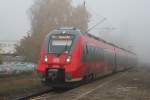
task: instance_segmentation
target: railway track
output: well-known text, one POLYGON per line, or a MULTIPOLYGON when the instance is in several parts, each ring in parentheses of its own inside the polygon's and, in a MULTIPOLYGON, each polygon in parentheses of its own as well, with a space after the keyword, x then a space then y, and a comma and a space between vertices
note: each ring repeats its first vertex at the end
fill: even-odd
POLYGON ((51 90, 54 92, 49 92, 46 94, 34 96, 33 98, 28 98, 31 100, 47 100, 51 99, 54 100, 52 99, 57 100, 78 100, 94 91, 106 85, 109 85, 110 83, 118 80, 128 73, 128 71, 124 72, 120 72, 115 74, 111 74, 100 78, 98 78, 95 80, 87 84, 82 85, 76 88, 61 92, 51 90), (69 97, 66 96, 70 96, 69 99, 64 99, 69 97), (85 90, 82 92, 80 91, 85 90))
POLYGON ((129 72, 125 72, 123 73, 118 77, 105 82, 101 84, 100 84, 94 88, 93 88, 86 92, 73 99, 74 100, 79 100, 83 97, 88 95, 98 89, 105 86, 110 84, 111 82, 116 81, 120 79, 129 72))
POLYGON ((50 97, 56 96, 60 93, 63 93, 71 89, 56 89, 50 88, 46 88, 44 89, 39 91, 24 95, 17 97, 14 99, 9 99, 12 100, 39 100, 39 98, 44 97, 48 95, 51 95, 48 97, 52 96, 50 97))
POLYGON ((78 100, 84 96, 89 94, 90 93, 94 91, 98 88, 100 88, 106 85, 107 85, 113 81, 115 81, 119 79, 128 73, 129 70, 128 70, 124 72, 120 72, 113 74, 107 75, 100 78, 98 78, 91 82, 84 84, 85 83, 80 84, 80 86, 76 88, 68 90, 55 90, 51 88, 46 88, 36 92, 21 96, 14 99, 15 100, 42 100, 44 98, 45 100, 45 98, 47 99, 53 97, 51 98, 60 97, 60 95, 69 93, 71 91, 76 91, 76 89, 79 89, 87 85, 89 85, 90 87, 94 87, 96 88, 92 88, 86 91, 80 95, 77 95, 79 96, 71 99, 76 100, 78 100), (96 84, 91 86, 90 85, 92 84, 96 84), (100 80, 100 84, 99 82, 100 80))
POLYGON ((113 99, 114 100, 119 100, 117 99, 116 98, 130 98, 128 99, 122 99, 125 100, 138 100, 132 98, 143 98, 140 100, 150 100, 149 93, 149 80, 148 80, 150 76, 149 72, 150 68, 148 67, 136 67, 129 70, 123 72, 119 72, 114 74, 109 75, 99 78, 94 81, 87 84, 81 85, 75 88, 68 90, 55 90, 51 88, 46 88, 40 91, 34 92, 27 95, 23 95, 14 99, 8 99, 11 100, 50 100, 48 99, 55 100, 80 100, 84 99, 85 100, 89 100, 93 99, 94 100, 98 100, 92 98, 105 98, 102 100, 110 100, 113 98, 109 98, 112 97, 116 99, 113 99), (142 95, 137 95, 140 93, 142 95), (108 98, 110 99, 105 99, 108 98), (146 91, 148 92, 145 92, 146 91), (94 96, 95 95, 97 96, 94 96))
POLYGON ((45 94, 50 92, 54 89, 50 88, 46 88, 39 91, 36 91, 36 92, 23 95, 16 98, 13 100, 29 100, 31 98, 37 97, 37 96, 45 94))

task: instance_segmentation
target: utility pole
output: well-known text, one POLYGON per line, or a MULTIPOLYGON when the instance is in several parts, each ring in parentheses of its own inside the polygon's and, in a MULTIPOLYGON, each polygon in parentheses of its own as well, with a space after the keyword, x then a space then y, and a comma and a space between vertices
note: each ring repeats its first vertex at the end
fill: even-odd
POLYGON ((86 9, 86 4, 85 0, 84 0, 83 5, 86 9))
POLYGON ((88 32, 94 28, 102 23, 107 19, 105 17, 96 24, 87 30, 87 32, 88 32))

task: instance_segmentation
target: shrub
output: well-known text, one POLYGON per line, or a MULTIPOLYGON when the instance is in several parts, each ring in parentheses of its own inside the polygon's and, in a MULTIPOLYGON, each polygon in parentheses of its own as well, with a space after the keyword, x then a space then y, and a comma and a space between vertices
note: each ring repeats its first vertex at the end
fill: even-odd
POLYGON ((0 64, 2 64, 2 55, 0 55, 0 64))

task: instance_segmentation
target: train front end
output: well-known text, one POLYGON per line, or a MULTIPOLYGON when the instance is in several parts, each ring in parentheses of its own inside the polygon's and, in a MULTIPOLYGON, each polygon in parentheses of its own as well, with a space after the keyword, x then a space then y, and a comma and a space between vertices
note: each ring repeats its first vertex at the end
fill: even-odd
POLYGON ((60 29, 58 30, 56 30, 49 33, 46 37, 44 45, 41 51, 40 57, 37 68, 37 71, 41 80, 43 83, 47 83, 49 85, 63 85, 67 83, 77 82, 81 80, 82 80, 83 72, 84 69, 81 66, 81 61, 80 63, 81 55, 81 47, 79 35, 80 32, 76 30, 72 30, 60 29))

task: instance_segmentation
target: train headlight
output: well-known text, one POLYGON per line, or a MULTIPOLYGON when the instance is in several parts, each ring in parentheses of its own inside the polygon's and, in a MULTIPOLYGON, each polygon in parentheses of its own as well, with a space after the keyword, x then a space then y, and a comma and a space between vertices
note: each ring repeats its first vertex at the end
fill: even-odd
POLYGON ((45 62, 48 62, 48 56, 45 56, 44 59, 45 62))
POLYGON ((68 61, 68 64, 71 60, 71 56, 68 56, 66 60, 67 63, 68 61))

